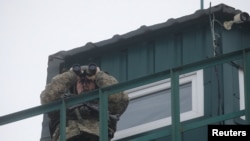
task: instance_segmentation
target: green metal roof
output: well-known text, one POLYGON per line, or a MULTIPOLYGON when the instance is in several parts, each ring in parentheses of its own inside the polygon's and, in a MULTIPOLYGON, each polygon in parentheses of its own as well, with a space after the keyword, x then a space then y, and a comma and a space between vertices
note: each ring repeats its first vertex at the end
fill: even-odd
MULTIPOLYGON (((121 35, 116 34, 112 38, 95 43, 89 42, 87 43, 83 46, 74 48, 74 49, 66 51, 60 51, 56 53, 49 56, 50 60, 54 60, 51 58, 57 58, 64 59, 71 56, 77 55, 77 54, 94 50, 94 51, 103 50, 112 46, 115 45, 127 44, 129 42, 150 36, 161 35, 162 33, 171 32, 177 32, 183 29, 191 24, 206 22, 207 24, 209 21, 209 14, 214 14, 219 17, 224 19, 225 20, 232 20, 233 16, 238 13, 243 12, 227 5, 223 4, 219 4, 219 5, 206 9, 198 10, 193 14, 174 19, 172 18, 168 19, 166 22, 157 24, 151 26, 147 26, 143 25, 139 28, 133 31, 131 31, 125 34, 121 35)), ((247 25, 249 25, 250 24, 248 21, 247 25)))

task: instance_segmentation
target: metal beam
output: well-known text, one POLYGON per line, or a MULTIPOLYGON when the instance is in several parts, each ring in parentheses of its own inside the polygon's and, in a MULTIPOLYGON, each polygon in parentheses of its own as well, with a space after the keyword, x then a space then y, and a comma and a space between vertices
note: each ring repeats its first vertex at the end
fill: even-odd
POLYGON ((66 108, 65 104, 64 99, 61 100, 62 102, 60 109, 60 141, 65 141, 66 135, 65 136, 66 131, 65 133, 66 121, 66 108))
POLYGON ((245 91, 244 89, 245 101, 245 115, 247 124, 250 124, 250 86, 249 88, 250 84, 250 51, 245 51, 245 49, 243 53, 244 55, 244 87, 245 91))
POLYGON ((181 141, 180 124, 180 107, 179 90, 179 72, 177 71, 171 70, 171 110, 172 116, 171 114, 172 120, 172 141, 181 141))
POLYGON ((99 89, 99 99, 100 97, 99 104, 99 110, 100 108, 99 112, 100 130, 100 141, 108 141, 108 111, 107 113, 108 109, 108 97, 104 92, 103 94, 102 89, 99 89))

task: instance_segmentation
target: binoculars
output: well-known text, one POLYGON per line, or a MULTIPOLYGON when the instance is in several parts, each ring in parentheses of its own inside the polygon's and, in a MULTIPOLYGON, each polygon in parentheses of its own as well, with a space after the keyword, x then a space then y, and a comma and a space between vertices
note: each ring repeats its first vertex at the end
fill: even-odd
POLYGON ((75 64, 72 66, 72 70, 79 76, 83 79, 87 76, 91 76, 95 75, 97 69, 97 65, 92 63, 93 64, 91 64, 84 66, 80 66, 79 64, 75 64))

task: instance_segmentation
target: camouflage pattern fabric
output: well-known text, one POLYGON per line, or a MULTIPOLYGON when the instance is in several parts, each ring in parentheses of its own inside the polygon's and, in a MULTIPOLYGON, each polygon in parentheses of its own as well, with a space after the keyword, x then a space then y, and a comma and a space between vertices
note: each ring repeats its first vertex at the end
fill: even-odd
MULTIPOLYGON (((65 93, 67 93, 72 86, 75 85, 77 79, 77 75, 72 71, 68 71, 54 77, 49 84, 46 85, 45 90, 41 92, 40 98, 41 100, 41 104, 45 104, 64 97, 65 93)), ((81 132, 86 132, 90 134, 97 135, 98 137, 99 133, 99 123, 98 118, 94 118, 88 117, 88 118, 72 120, 67 120, 66 131, 66 139, 68 139, 77 135, 81 134, 81 132)), ((120 115, 125 111, 128 105, 129 101, 128 95, 124 93, 121 92, 121 93, 110 95, 108 99, 109 104, 108 109, 111 114, 120 115)), ((101 88, 115 84, 119 83, 118 82, 114 77, 102 71, 98 72, 97 71, 95 82, 98 87, 101 88)), ((59 130, 59 125, 57 125, 54 132, 52 136, 52 141, 57 141, 60 139, 59 130)), ((115 132, 116 128, 116 122, 115 124, 110 127, 109 126, 109 131, 111 131, 115 132)))
POLYGON ((64 94, 69 91, 69 88, 75 84, 77 80, 77 75, 72 71, 68 71, 61 74, 57 75, 54 77, 52 79, 50 83, 46 85, 44 92, 43 90, 40 96, 41 102, 41 104, 45 104, 56 100, 64 97, 64 94))
MULTIPOLYGON (((117 114, 121 115, 125 110, 128 104, 129 100, 128 95, 124 93, 120 93, 118 94, 114 94, 109 96, 108 100, 109 104, 109 111, 110 113, 115 115, 117 114)), ((113 76, 109 75, 104 72, 101 71, 96 74, 96 83, 99 88, 101 88, 113 85, 113 84, 117 84, 118 82, 113 76)))

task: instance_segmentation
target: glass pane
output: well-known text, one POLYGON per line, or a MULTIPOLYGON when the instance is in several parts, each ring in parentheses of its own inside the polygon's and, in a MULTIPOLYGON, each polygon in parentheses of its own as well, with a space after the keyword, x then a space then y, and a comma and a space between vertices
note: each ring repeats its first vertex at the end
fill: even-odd
MULTIPOLYGON (((171 100, 170 89, 164 89, 166 90, 158 91, 149 95, 144 96, 134 99, 131 100, 126 111, 125 112, 121 117, 118 123, 117 130, 121 130, 144 124, 150 122, 171 116, 171 100)), ((180 101, 181 113, 184 112, 192 110, 192 98, 191 96, 192 92, 191 88, 191 83, 186 83, 188 84, 181 85, 180 88, 180 101)))

